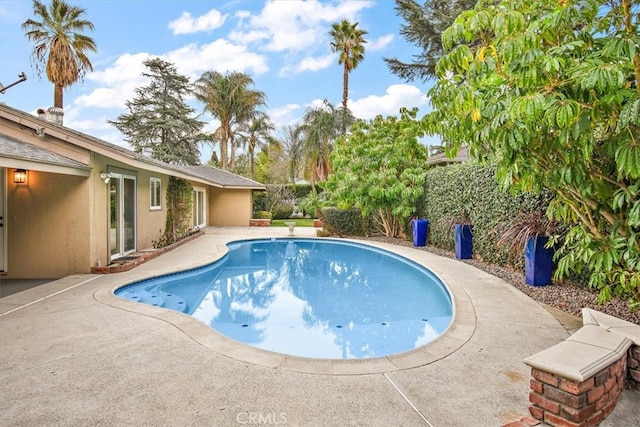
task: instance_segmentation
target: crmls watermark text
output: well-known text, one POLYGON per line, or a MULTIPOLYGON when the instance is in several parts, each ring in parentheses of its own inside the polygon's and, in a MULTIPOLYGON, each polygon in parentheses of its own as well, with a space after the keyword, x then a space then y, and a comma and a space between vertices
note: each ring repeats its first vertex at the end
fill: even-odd
POLYGON ((273 412, 266 413, 258 412, 242 412, 237 414, 236 419, 239 424, 246 425, 283 425, 287 423, 287 415, 283 412, 279 413, 273 412))

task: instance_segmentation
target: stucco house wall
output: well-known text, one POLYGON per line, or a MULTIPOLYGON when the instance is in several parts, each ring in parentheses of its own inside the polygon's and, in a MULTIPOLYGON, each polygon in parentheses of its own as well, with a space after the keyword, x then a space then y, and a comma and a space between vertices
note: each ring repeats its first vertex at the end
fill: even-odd
MULTIPOLYGON (((228 172, 204 166, 186 166, 170 165, 62 126, 59 122, 53 123, 36 116, 0 104, 0 171, 5 173, 5 184, 0 189, 0 195, 6 203, 0 205, 0 214, 6 216, 4 232, 6 239, 0 245, 3 262, 0 266, 0 276, 8 278, 56 278, 75 273, 89 273, 92 267, 108 265, 112 260, 110 244, 114 235, 110 222, 110 185, 101 174, 113 174, 112 182, 117 182, 117 174, 133 177, 135 181, 135 251, 151 249, 164 232, 167 214, 166 189, 171 176, 188 180, 192 186, 202 189, 205 195, 206 225, 229 226, 248 226, 252 210, 252 190, 264 190, 264 185, 228 172), (161 191, 160 210, 151 207, 151 178, 160 179, 161 191), (27 170, 28 180, 25 184, 12 182, 15 169, 27 170)), ((124 251, 115 255, 116 259, 130 252, 124 251)), ((123 229, 126 236, 129 228, 126 224, 123 229)))
MULTIPOLYGON (((8 260, 8 277, 29 278, 55 278, 70 274, 88 272, 91 261, 91 212, 88 196, 89 180, 85 177, 40 172, 31 170, 26 184, 14 184, 12 179, 7 179, 7 204, 5 224, 7 230, 8 260)), ((9 169, 8 175, 12 176, 14 169, 9 169)))
POLYGON ((216 188, 210 188, 208 196, 208 211, 209 225, 216 226, 248 226, 251 218, 253 202, 252 197, 252 192, 243 190, 224 190, 216 188))

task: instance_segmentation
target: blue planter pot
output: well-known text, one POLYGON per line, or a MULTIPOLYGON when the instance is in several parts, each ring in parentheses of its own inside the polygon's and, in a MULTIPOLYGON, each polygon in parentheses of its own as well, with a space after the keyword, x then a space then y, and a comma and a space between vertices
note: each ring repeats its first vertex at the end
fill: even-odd
POLYGON ((545 247, 550 237, 542 236, 538 237, 529 239, 525 248, 525 282, 530 285, 537 286, 542 286, 551 284, 551 280, 553 267, 553 261, 554 249, 545 247))
POLYGON ((425 219, 416 219, 412 221, 413 241, 413 245, 416 247, 422 246, 426 246, 428 234, 428 229, 429 221, 425 219))
POLYGON ((472 234, 472 226, 468 224, 455 224, 454 227, 455 254, 457 259, 468 259, 472 258, 473 251, 472 234))

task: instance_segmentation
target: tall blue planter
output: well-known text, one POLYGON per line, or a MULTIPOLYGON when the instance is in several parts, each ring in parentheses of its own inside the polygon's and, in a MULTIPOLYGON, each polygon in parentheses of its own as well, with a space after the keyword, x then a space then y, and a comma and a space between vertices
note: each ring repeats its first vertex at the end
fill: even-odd
POLYGON ((428 229, 429 221, 425 219, 416 219, 412 221, 413 241, 413 245, 416 247, 422 246, 426 246, 427 239, 428 235, 428 229))
POLYGON ((527 243, 525 249, 525 282, 530 285, 537 286, 542 286, 550 284, 552 275, 554 249, 545 247, 550 237, 543 236, 539 236, 534 238, 530 238, 527 243))
POLYGON ((473 251, 472 234, 472 226, 468 224, 454 224, 454 231, 455 253, 457 259, 468 259, 472 258, 473 251))

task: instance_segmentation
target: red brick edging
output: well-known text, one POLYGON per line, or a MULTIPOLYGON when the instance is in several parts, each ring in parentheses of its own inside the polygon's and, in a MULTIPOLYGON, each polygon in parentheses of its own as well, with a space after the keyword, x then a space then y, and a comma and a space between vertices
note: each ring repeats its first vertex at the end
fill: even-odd
POLYGON ((118 273, 130 270, 139 265, 147 261, 172 250, 205 234, 203 231, 198 231, 172 244, 153 251, 140 253, 136 258, 130 262, 119 264, 118 263, 105 266, 97 266, 91 268, 91 273, 96 274, 101 274, 118 273))

